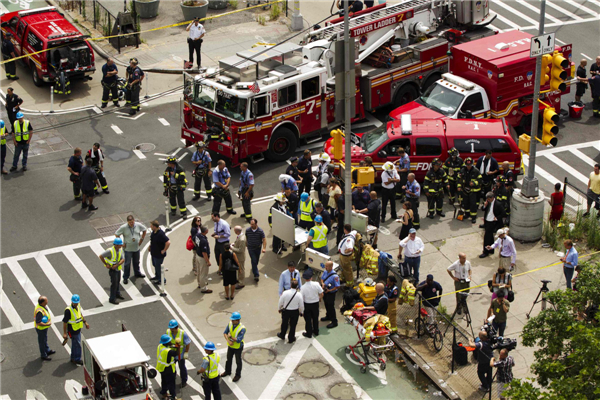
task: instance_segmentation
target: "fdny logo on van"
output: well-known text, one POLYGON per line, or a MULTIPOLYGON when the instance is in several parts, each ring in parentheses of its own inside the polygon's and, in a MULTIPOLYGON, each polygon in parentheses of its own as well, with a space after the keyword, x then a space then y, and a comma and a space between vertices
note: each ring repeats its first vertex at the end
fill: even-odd
POLYGON ((493 77, 493 72, 490 70, 488 70, 487 73, 489 79, 492 79, 493 77))
POLYGON ((482 65, 481 62, 474 60, 466 56, 464 58, 464 62, 468 64, 467 68, 473 71, 478 72, 479 68, 481 68, 482 65))
POLYGON ((533 72, 531 71, 527 72, 527 76, 526 74, 528 80, 530 81, 531 80, 533 76, 533 72))

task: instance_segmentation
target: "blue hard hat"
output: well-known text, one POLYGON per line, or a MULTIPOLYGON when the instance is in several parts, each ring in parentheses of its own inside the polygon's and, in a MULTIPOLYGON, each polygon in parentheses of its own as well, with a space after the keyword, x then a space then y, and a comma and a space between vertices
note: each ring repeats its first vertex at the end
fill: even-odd
POLYGON ((5 124, 3 120, 0 120, 0 128, 4 128, 5 124))
POLYGON ((113 244, 114 245, 122 245, 124 244, 122 239, 118 237, 114 239, 113 244))
POLYGON ((48 317, 46 316, 44 316, 41 321, 43 323, 47 323, 48 321, 48 317))
POLYGON ((212 342, 207 342, 205 346, 204 347, 205 350, 215 351, 216 349, 216 347, 214 343, 212 342))
POLYGON ((72 294, 71 302, 75 304, 78 304, 80 301, 80 296, 78 294, 74 294, 73 296, 72 294))
POLYGON ((171 337, 167 334, 163 334, 160 339, 160 343, 163 344, 163 345, 171 342, 171 337))
POLYGON ((168 325, 169 329, 173 329, 178 327, 178 323, 175 319, 171 319, 173 320, 170 320, 168 325))
POLYGON ((231 315, 230 320, 240 320, 241 318, 241 316, 239 312, 233 312, 231 315))
POLYGON ((318 215, 315 218, 315 222, 319 223, 323 222, 323 220, 322 216, 318 215))
POLYGON ((16 115, 16 117, 17 119, 24 118, 24 114, 22 112, 18 112, 16 115))
POLYGON ((304 192, 300 195, 302 196, 300 197, 302 201, 306 201, 309 197, 308 193, 304 192))

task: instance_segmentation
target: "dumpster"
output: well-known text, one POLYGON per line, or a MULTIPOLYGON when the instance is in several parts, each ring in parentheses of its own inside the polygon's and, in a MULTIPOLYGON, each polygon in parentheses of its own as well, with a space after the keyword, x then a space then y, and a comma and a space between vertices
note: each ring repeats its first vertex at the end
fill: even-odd
POLYGON ((573 101, 568 103, 569 110, 569 114, 570 118, 577 119, 581 118, 584 107, 584 103, 579 101, 573 101))

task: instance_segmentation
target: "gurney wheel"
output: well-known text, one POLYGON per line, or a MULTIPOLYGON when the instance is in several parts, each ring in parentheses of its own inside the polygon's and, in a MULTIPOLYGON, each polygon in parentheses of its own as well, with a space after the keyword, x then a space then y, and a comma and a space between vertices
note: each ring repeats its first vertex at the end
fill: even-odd
POLYGON ((348 354, 352 353, 351 352, 351 351, 350 347, 346 347, 345 349, 345 353, 348 354))
POLYGON ((381 363, 380 367, 381 371, 385 371, 386 367, 387 364, 385 363, 381 363))
POLYGON ((365 366, 361 366, 360 368, 360 372, 364 374, 365 372, 366 374, 367 368, 366 366, 365 366))

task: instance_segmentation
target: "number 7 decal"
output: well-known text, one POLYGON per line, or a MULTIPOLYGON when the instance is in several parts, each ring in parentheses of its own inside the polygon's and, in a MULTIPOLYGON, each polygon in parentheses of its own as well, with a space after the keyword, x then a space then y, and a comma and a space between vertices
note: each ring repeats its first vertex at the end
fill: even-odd
POLYGON ((316 101, 317 100, 310 100, 312 101, 308 101, 306 104, 309 108, 307 112, 305 113, 308 115, 313 113, 316 101))

